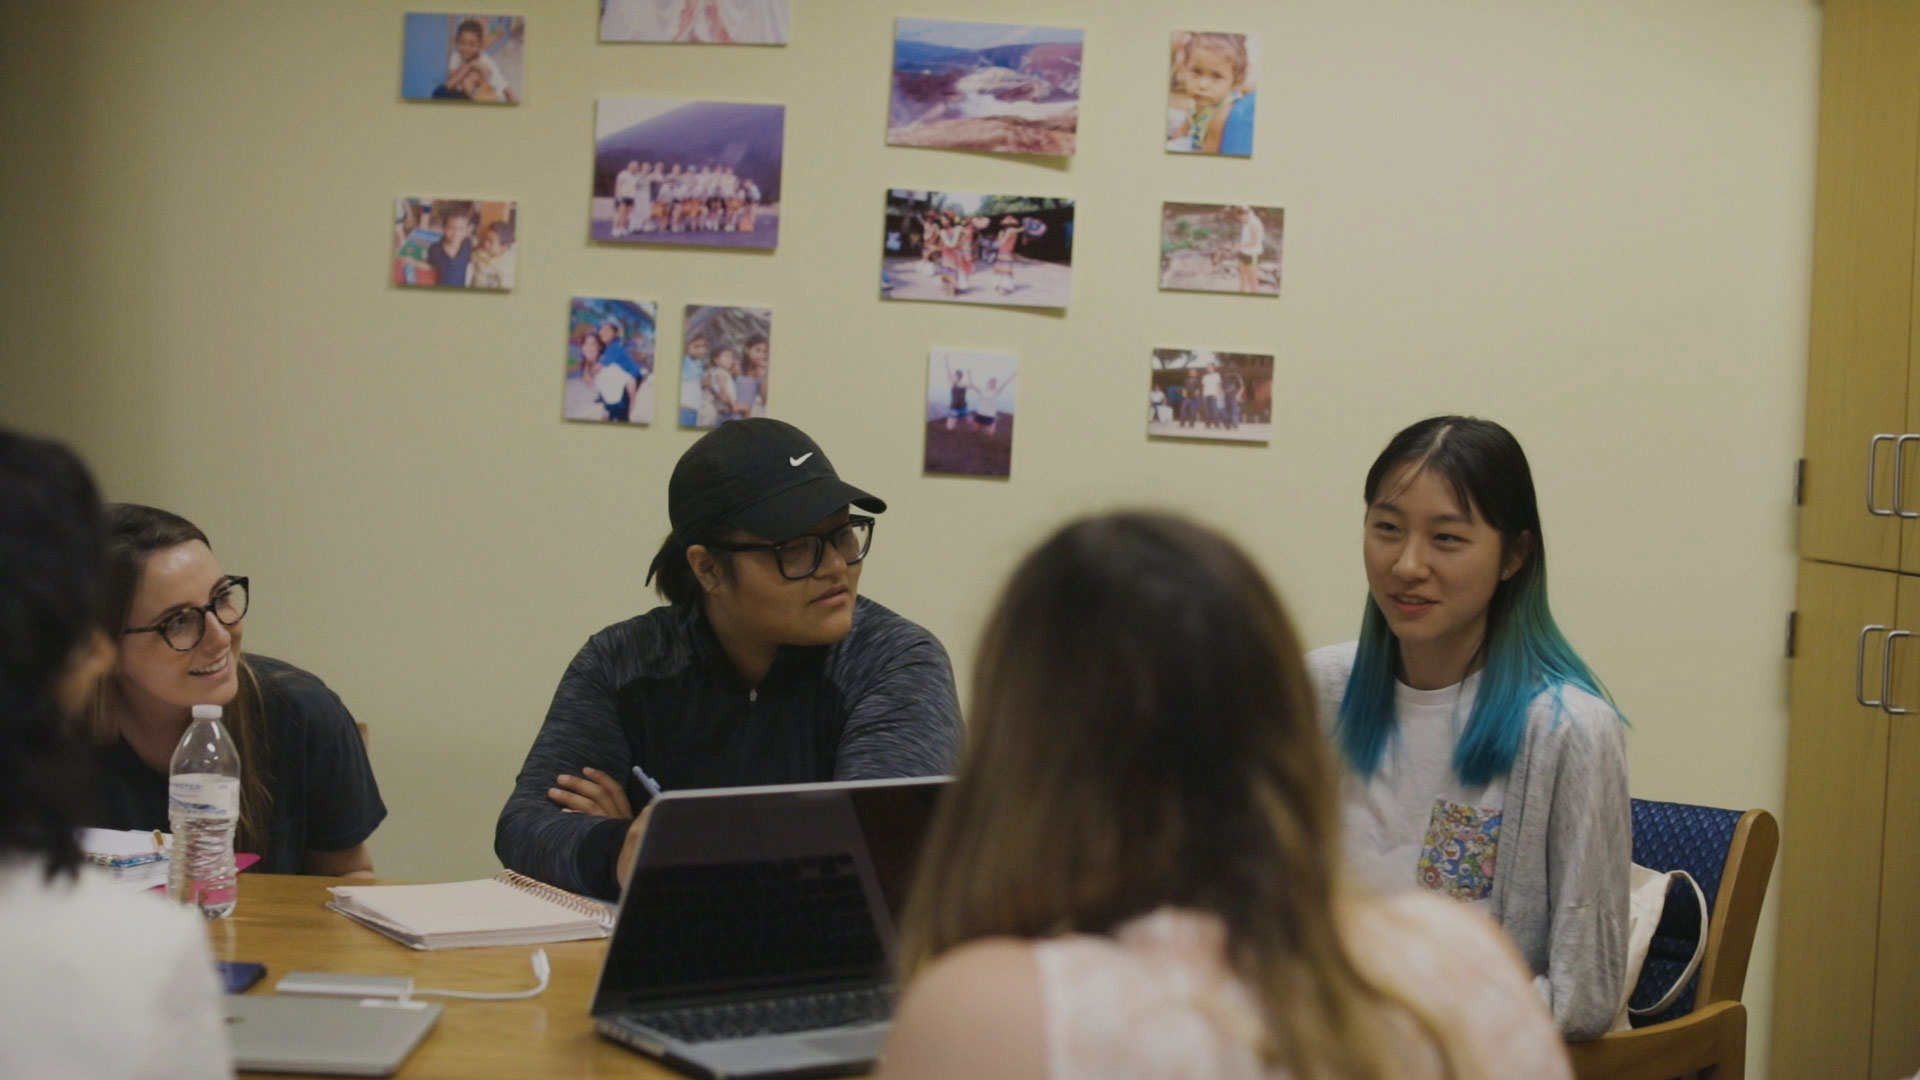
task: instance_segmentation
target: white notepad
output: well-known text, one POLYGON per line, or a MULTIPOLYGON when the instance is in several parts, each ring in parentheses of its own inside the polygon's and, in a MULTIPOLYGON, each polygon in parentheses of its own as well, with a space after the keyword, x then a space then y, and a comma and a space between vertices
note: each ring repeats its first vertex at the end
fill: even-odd
POLYGON ((374 886, 336 886, 329 889, 334 898, 326 907, 415 949, 534 944, 604 937, 611 931, 612 907, 505 870, 491 879, 426 885, 374 886))

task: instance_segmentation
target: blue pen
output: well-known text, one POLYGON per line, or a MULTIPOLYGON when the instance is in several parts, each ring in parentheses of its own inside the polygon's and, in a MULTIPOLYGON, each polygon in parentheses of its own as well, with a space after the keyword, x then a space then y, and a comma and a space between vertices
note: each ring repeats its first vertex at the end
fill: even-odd
POLYGON ((644 771, 637 763, 632 768, 632 773, 647 791, 652 798, 657 798, 663 793, 657 782, 644 771))

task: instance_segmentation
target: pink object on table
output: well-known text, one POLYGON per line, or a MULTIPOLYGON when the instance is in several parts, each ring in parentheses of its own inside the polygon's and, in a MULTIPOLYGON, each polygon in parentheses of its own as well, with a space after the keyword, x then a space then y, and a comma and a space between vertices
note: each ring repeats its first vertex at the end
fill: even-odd
MULTIPOLYGON (((244 872, 260 861, 260 856, 256 854, 244 853, 235 854, 236 872, 244 872)), ((148 892, 165 894, 166 884, 162 883, 149 888, 148 892)))

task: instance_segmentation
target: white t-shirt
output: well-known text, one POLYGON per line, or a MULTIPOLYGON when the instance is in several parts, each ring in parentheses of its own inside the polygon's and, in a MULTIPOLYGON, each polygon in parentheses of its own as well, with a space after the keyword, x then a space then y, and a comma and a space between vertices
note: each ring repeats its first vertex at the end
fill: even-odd
MULTIPOLYGON (((1478 672, 1452 687, 1422 691, 1395 681, 1398 733, 1389 741, 1376 774, 1365 780, 1342 768, 1342 832, 1344 853, 1350 877, 1377 892, 1388 893, 1423 887, 1483 909, 1488 905, 1494 878, 1499 832, 1506 794, 1505 776, 1479 786, 1462 785, 1452 769, 1452 754, 1472 710, 1480 679, 1478 672)), ((1350 642, 1314 650, 1306 659, 1318 689, 1322 722, 1331 733, 1358 645, 1350 642)))
POLYGON ((48 883, 40 859, 0 858, 0 1077, 85 1077, 89 1080, 229 1078, 232 1068, 204 920, 157 897, 128 891, 85 867, 77 879, 62 876, 48 883))
POLYGON ((1257 217, 1250 215, 1242 224, 1237 251, 1243 255, 1257 256, 1262 252, 1264 245, 1264 226, 1257 217))
MULTIPOLYGON (((487 82, 496 94, 504 96, 507 86, 504 77, 497 64, 492 57, 483 52, 476 56, 474 63, 484 74, 487 82)), ((467 63, 457 50, 450 54, 447 69, 450 74, 467 63)))
POLYGON ((617 198, 630 199, 636 198, 643 174, 631 170, 623 169, 616 175, 615 194, 617 198))
POLYGON ((595 377, 595 389, 600 400, 610 406, 619 405, 627 392, 627 383, 631 377, 625 369, 616 364, 607 363, 602 365, 595 377))
POLYGON ((1223 397, 1223 386, 1221 376, 1216 372, 1208 372, 1202 375, 1201 383, 1203 395, 1209 397, 1223 397))

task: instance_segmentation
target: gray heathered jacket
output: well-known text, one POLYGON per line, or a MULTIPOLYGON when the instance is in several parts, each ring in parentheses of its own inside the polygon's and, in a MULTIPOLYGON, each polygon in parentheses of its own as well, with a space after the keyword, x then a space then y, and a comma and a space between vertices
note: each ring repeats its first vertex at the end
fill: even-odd
MULTIPOLYGON (((1631 828, 1623 723, 1605 701, 1568 687, 1558 708, 1552 694, 1539 694, 1530 705, 1527 729, 1508 778, 1489 913, 1503 927, 1529 965, 1562 1035, 1573 1041, 1596 1038, 1608 1030, 1625 994, 1631 828)), ((1330 733, 1357 648, 1351 642, 1315 651, 1310 664, 1318 684, 1323 724, 1330 733)))

